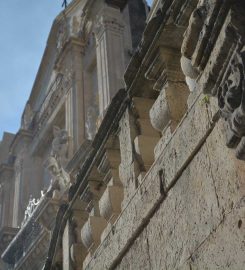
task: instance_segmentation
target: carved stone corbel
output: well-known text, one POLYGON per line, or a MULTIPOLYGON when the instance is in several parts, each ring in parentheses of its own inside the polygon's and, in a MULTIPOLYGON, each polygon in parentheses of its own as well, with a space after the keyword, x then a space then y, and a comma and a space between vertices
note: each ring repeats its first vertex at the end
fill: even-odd
POLYGON ((201 1, 192 15, 190 21, 182 46, 182 54, 190 60, 191 68, 197 68, 199 72, 199 76, 195 79, 198 86, 205 94, 209 94, 217 97, 221 115, 228 122, 227 139, 227 147, 236 148, 236 157, 245 161, 245 99, 244 95, 245 87, 244 67, 245 63, 245 33, 244 29, 245 19, 245 4, 241 1, 217 1, 212 2, 209 6, 208 2, 201 1))
POLYGON ((235 53, 233 60, 232 60, 220 87, 218 91, 218 103, 221 110, 222 116, 228 121, 229 125, 228 138, 227 145, 230 147, 236 147, 236 155, 238 159, 245 160, 245 75, 245 46, 243 46, 241 50, 235 53))

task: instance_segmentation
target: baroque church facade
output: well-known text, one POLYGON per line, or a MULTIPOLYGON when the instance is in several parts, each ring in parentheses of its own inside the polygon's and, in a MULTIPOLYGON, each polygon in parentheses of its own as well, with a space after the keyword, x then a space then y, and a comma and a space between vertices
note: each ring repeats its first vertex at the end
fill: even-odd
POLYGON ((0 144, 0 270, 71 270, 142 269, 148 270, 225 269, 243 270, 245 266, 245 165, 245 71, 245 3, 241 0, 154 0, 150 10, 144 0, 73 0, 54 20, 32 91, 23 112, 20 130, 15 134, 5 133, 0 144))

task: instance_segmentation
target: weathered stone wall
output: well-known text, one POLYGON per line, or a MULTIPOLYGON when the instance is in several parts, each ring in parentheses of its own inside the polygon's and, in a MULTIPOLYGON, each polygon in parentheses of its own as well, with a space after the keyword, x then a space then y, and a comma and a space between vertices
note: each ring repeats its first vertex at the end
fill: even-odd
MULTIPOLYGON (((240 1, 203 1, 189 0, 185 2, 165 0, 155 2, 157 10, 151 12, 140 46, 132 58, 125 74, 126 90, 128 97, 121 115, 117 114, 119 123, 114 135, 119 138, 120 165, 109 155, 100 160, 99 171, 103 162, 108 171, 113 168, 116 172, 118 164, 119 179, 115 185, 115 175, 108 181, 104 178, 97 188, 101 193, 96 192, 88 185, 91 197, 87 203, 95 203, 90 211, 88 220, 81 230, 82 240, 87 252, 86 258, 83 262, 83 269, 99 270, 106 269, 244 269, 244 226, 245 188, 244 184, 245 136, 245 106, 244 102, 245 82, 244 32, 242 27, 244 20, 242 13, 245 9, 244 3, 240 1), (121 181, 124 197, 122 203, 113 190, 121 181), (115 211, 112 206, 120 203, 122 207, 115 211)), ((88 197, 84 192, 80 198, 83 200, 88 197)), ((108 113, 104 119, 112 121, 108 113)), ((101 146, 102 152, 108 150, 105 146, 101 146)))
MULTIPOLYGON (((244 194, 244 165, 234 157, 234 153, 223 146, 225 141, 222 127, 223 123, 220 119, 195 156, 189 155, 184 158, 190 158, 189 164, 178 178, 176 183, 168 193, 166 198, 156 211, 147 225, 125 255, 116 269, 235 269, 240 270, 244 269, 244 253, 245 249, 244 242, 245 231, 244 226, 245 199, 244 194)), ((194 125, 201 130, 204 123, 200 119, 194 125)), ((185 121, 182 127, 191 130, 191 124, 185 121)), ((175 150, 186 152, 183 145, 175 150)), ((190 141, 194 139, 191 131, 188 135, 190 141)), ((170 163, 175 164, 171 158, 170 163)), ((152 197, 152 202, 156 198, 152 197)))
POLYGON ((244 179, 244 163, 234 158, 234 152, 225 147, 225 136, 224 121, 218 118, 216 100, 212 98, 205 104, 204 95, 196 93, 196 98, 175 133, 166 145, 159 159, 155 162, 129 203, 125 208, 116 222, 112 231, 98 249, 90 263, 86 269, 222 269, 235 269, 239 270, 244 268, 244 239, 245 231, 244 226, 245 192, 244 179), (163 185, 159 181, 164 181, 163 185))

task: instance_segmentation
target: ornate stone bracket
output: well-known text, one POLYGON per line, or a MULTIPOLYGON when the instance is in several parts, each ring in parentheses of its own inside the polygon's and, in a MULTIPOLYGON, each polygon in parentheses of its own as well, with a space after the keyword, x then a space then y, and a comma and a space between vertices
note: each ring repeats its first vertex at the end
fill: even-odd
POLYGON ((236 148, 236 157, 245 161, 245 104, 244 100, 245 82, 244 70, 245 60, 245 32, 244 28, 245 20, 245 6, 243 1, 218 1, 218 0, 209 5, 206 2, 200 1, 196 9, 193 13, 182 45, 182 52, 183 56, 189 59, 189 68, 198 70, 199 74, 196 78, 196 82, 198 86, 205 94, 209 94, 217 97, 221 115, 228 122, 227 135, 227 147, 236 148))

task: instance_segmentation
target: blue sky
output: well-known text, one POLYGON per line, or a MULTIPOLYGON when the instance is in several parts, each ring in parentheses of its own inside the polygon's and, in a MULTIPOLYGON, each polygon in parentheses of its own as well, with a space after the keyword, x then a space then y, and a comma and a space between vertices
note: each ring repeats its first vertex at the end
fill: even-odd
MULTIPOLYGON (((20 119, 26 102, 29 96, 41 59, 43 53, 50 28, 53 20, 61 10, 62 0, 0 0, 0 89, 0 141, 2 136, 3 130, 14 133, 18 131, 20 124, 20 119)), ((151 0, 146 1, 150 4, 151 0)))

